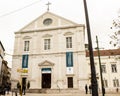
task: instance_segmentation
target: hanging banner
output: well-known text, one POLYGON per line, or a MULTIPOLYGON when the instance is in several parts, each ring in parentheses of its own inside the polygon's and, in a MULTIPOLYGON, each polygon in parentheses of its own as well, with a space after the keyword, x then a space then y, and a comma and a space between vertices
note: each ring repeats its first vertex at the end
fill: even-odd
POLYGON ((28 68, 28 54, 26 55, 22 55, 22 68, 28 68))
POLYGON ((66 52, 66 67, 73 67, 73 52, 66 52))

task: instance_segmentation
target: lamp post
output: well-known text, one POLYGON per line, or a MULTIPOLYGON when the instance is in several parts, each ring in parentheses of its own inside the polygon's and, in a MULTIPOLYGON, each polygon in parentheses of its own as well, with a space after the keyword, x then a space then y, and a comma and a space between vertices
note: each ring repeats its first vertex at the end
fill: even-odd
POLYGON ((96 40, 98 53, 99 62, 100 72, 101 83, 102 95, 103 96, 105 95, 105 90, 103 82, 103 78, 102 71, 101 63, 100 54, 98 41, 98 37, 96 35, 96 40))
POLYGON ((86 0, 83 0, 84 4, 85 15, 86 19, 87 32, 88 38, 88 42, 89 52, 90 58, 91 72, 91 78, 92 92, 92 96, 98 96, 98 86, 96 76, 96 72, 94 63, 93 52, 92 44, 91 35, 90 29, 89 20, 87 8, 86 0))

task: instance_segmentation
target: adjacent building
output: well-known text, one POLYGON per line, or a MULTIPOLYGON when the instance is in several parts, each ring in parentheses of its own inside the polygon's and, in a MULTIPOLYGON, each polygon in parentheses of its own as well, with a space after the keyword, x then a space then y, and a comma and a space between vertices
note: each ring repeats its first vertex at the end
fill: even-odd
MULTIPOLYGON (((98 82, 99 89, 101 89, 101 85, 100 72, 100 65, 101 65, 103 80, 104 86, 107 92, 108 91, 113 91, 115 92, 117 88, 120 89, 120 49, 113 49, 109 50, 100 50, 100 60, 101 64, 99 64, 98 51, 94 51, 94 58, 96 70, 96 74, 98 82)), ((86 55, 87 59, 86 60, 89 67, 90 67, 89 52, 90 51, 86 51, 86 55)), ((89 72, 88 76, 89 80, 91 79, 91 75, 89 72)), ((88 70, 90 70, 89 68, 88 70)))
POLYGON ((0 73, 1 71, 2 61, 4 56, 5 56, 4 52, 5 50, 1 41, 0 42, 0 73))
MULTIPOLYGON (((8 67, 8 63, 5 59, 4 61, 5 51, 5 50, 0 40, 0 95, 2 91, 4 91, 4 87, 5 89, 8 85, 10 89, 11 83, 11 72, 10 74, 11 69, 8 67)), ((3 93, 4 93, 5 92, 3 92, 3 93)))

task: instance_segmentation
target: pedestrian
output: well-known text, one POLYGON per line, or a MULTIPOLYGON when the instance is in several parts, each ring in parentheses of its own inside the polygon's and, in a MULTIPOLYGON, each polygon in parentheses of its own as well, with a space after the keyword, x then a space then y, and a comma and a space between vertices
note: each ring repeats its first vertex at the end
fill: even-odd
POLYGON ((10 88, 10 83, 7 83, 6 90, 7 90, 7 94, 9 94, 10 88))
POLYGON ((120 90, 117 88, 116 91, 117 92, 120 90))
POLYGON ((24 84, 23 83, 22 90, 23 95, 25 95, 26 91, 26 85, 24 84))
POLYGON ((28 81, 27 85, 27 89, 31 88, 30 87, 30 81, 28 81))
POLYGON ((90 95, 92 92, 92 86, 90 84, 89 87, 90 95))
POLYGON ((105 88, 103 86, 103 96, 104 96, 105 92, 105 88))
POLYGON ((17 90, 19 90, 19 94, 21 94, 21 86, 19 81, 17 84, 17 90))
POLYGON ((85 88, 86 94, 88 94, 88 88, 86 83, 85 88))

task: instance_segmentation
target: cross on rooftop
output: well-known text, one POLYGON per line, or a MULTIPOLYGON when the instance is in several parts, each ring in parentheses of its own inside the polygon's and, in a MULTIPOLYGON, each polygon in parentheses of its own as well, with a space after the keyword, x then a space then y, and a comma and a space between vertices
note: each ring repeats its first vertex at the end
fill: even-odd
POLYGON ((46 5, 48 6, 47 11, 49 11, 49 5, 51 5, 51 3, 49 1, 46 5))

